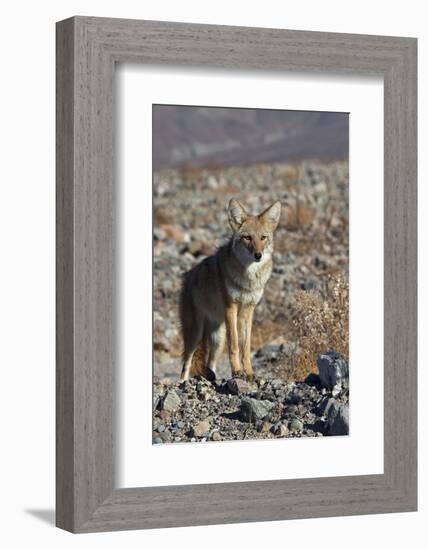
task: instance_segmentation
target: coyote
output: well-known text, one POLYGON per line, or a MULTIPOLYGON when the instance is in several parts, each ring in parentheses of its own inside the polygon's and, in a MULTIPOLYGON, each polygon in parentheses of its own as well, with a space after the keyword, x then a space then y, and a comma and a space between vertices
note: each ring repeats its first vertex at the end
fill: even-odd
POLYGON ((180 300, 180 317, 184 348, 181 380, 187 380, 190 376, 201 375, 211 380, 216 379, 216 364, 224 346, 225 336, 227 339, 232 376, 242 376, 241 362, 245 376, 251 381, 255 376, 250 362, 251 342, 251 332, 254 309, 261 299, 272 270, 273 234, 279 222, 281 207, 279 200, 258 215, 250 215, 238 200, 232 199, 229 204, 228 211, 229 221, 233 234, 227 243, 219 248, 215 254, 205 259, 185 274, 183 278, 180 300))

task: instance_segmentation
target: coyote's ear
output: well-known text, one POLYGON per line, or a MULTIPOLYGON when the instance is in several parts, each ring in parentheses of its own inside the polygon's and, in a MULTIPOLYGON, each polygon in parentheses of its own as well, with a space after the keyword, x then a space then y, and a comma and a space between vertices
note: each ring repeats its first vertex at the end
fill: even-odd
POLYGON ((276 201, 258 216, 261 223, 267 226, 271 232, 275 231, 279 222, 280 218, 281 208, 281 203, 278 201, 276 201))
POLYGON ((247 212, 243 206, 239 201, 235 199, 231 199, 229 203, 228 212, 229 219, 229 223, 233 231, 236 232, 246 220, 248 216, 247 212))

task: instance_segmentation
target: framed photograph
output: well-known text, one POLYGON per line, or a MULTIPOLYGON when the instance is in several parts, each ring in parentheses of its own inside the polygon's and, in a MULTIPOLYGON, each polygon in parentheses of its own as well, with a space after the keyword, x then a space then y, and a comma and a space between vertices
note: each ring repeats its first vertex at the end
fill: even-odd
POLYGON ((410 511, 417 509, 416 236, 416 38, 407 38, 79 17, 57 23, 57 526, 74 533, 410 511))

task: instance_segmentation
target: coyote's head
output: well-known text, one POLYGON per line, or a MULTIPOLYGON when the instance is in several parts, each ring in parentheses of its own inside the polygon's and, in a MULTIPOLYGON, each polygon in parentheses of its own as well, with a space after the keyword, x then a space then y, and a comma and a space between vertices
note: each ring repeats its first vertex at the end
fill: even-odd
POLYGON ((233 240, 234 249, 238 257, 244 265, 254 262, 261 262, 269 258, 273 251, 273 234, 279 222, 281 209, 281 205, 279 201, 275 202, 259 215, 250 215, 238 200, 232 199, 229 204, 228 212, 230 225, 234 233, 233 240))

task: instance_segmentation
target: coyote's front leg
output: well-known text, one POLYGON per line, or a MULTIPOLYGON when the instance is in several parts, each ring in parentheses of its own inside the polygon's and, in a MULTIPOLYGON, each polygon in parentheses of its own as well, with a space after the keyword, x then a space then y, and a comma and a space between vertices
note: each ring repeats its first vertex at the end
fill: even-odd
POLYGON ((225 315, 225 320, 230 363, 232 374, 232 376, 236 376, 241 373, 241 369, 239 351, 238 324, 238 304, 232 302, 226 306, 225 315))
POLYGON ((254 373, 252 368, 250 356, 251 356, 251 333, 253 320, 254 306, 252 305, 242 305, 239 312, 238 321, 238 327, 240 346, 242 357, 242 363, 245 374, 249 380, 254 380, 254 373))

